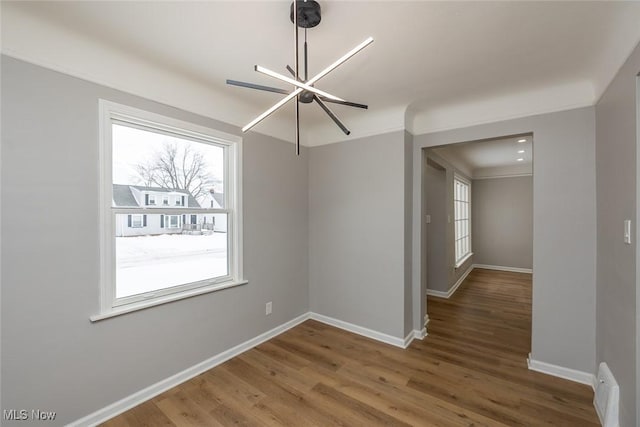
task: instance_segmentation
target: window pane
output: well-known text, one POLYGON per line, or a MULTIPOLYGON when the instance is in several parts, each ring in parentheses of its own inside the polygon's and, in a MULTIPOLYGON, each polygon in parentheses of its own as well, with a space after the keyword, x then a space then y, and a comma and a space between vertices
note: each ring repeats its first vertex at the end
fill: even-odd
POLYGON ((127 226, 128 215, 115 215, 116 265, 116 297, 119 298, 228 275, 228 259, 227 214, 204 214, 191 211, 186 213, 187 223, 182 222, 182 215, 171 215, 165 216, 158 214, 147 214, 147 226, 142 228, 131 228, 127 226), (189 220, 193 217, 197 218, 195 224, 189 220))
POLYGON ((456 178, 454 181, 454 208, 455 230, 455 251, 456 261, 458 261, 469 253, 471 249, 470 246, 470 188, 468 184, 461 181, 456 178))
POLYGON ((112 124, 113 185, 113 207, 164 207, 196 209, 201 208, 224 208, 225 147, 210 144, 118 124, 112 124))

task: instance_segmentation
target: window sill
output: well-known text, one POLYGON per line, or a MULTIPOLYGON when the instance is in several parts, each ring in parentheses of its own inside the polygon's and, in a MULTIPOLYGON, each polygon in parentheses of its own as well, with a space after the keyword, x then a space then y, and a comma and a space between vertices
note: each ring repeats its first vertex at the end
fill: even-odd
POLYGON ((90 316, 90 321, 95 322, 133 312, 164 304, 171 302, 188 298, 229 288, 247 284, 247 279, 235 282, 226 282, 193 289, 186 291, 157 298, 116 307, 112 309, 96 315, 90 316))
POLYGON ((465 262, 473 256, 473 252, 470 252, 463 258, 455 264, 455 267, 456 269, 463 265, 465 262))

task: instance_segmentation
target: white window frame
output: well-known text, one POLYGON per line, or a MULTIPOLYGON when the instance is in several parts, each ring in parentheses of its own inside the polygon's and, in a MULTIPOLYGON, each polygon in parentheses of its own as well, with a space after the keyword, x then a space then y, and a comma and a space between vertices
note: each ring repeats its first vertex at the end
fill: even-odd
MULTIPOLYGON (((241 137, 124 105, 101 99, 99 103, 99 159, 100 181, 100 226, 99 230, 100 250, 100 313, 90 317, 92 322, 161 304, 248 283, 243 277, 242 222, 242 141, 241 137), (194 282, 123 298, 116 298, 116 285, 115 222, 116 214, 134 214, 149 213, 150 209, 146 207, 113 207, 112 162, 112 124, 119 124, 154 132, 166 134, 202 143, 223 147, 225 154, 225 209, 198 209, 199 213, 227 213, 228 263, 228 276, 194 282)), ((174 207, 152 207, 154 214, 175 215, 174 207)))
POLYGON ((163 196, 162 199, 162 206, 169 206, 169 197, 167 196, 163 196))
POLYGON ((156 204, 156 196, 152 194, 148 193, 148 200, 149 206, 155 206, 156 204))
POLYGON ((165 225, 167 229, 177 229, 181 227, 180 220, 181 222, 181 215, 179 214, 173 214, 169 215, 165 215, 165 225), (177 218, 176 225, 174 226, 171 225, 171 221, 173 217, 177 218))
POLYGON ((464 264, 473 254, 472 250, 471 209, 471 190, 472 192, 471 182, 459 175, 455 173, 453 183, 454 223, 454 246, 455 268, 458 268, 464 264), (455 232, 458 220, 458 213, 456 207, 456 202, 461 201, 468 204, 468 219, 467 217, 468 224, 468 231, 466 235, 459 238, 458 239, 455 232), (468 188, 468 200, 464 201, 456 199, 456 181, 460 182, 468 188), (459 256, 457 254, 458 252, 457 247, 460 240, 465 238, 468 238, 469 243, 467 252, 464 253, 459 256))

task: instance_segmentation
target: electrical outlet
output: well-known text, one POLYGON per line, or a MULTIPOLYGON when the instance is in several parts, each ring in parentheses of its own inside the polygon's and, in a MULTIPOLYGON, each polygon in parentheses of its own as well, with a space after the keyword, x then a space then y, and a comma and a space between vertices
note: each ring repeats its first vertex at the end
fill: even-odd
POLYGON ((266 315, 270 315, 272 312, 272 302, 267 302, 265 308, 265 313, 266 315))

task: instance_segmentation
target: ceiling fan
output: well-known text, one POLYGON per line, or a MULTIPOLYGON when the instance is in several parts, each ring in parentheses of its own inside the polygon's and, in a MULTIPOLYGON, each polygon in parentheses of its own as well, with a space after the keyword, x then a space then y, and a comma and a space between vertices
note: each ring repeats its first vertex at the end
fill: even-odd
POLYGON ((254 66, 256 71, 294 86, 293 91, 267 86, 227 79, 226 84, 288 95, 242 128, 243 133, 247 131, 291 100, 296 98, 295 107, 295 135, 296 153, 300 155, 300 139, 299 106, 301 102, 307 104, 315 101, 347 136, 351 133, 326 104, 327 102, 359 108, 368 109, 367 105, 347 101, 316 88, 315 83, 373 42, 373 37, 368 38, 323 70, 309 79, 308 74, 308 48, 306 38, 306 29, 316 27, 321 22, 321 7, 315 0, 294 1, 291 6, 290 18, 294 26, 294 67, 285 66, 293 78, 285 76, 258 65, 254 66), (298 38, 299 28, 304 28, 304 45, 303 50, 304 72, 303 78, 299 72, 299 59, 298 38))

